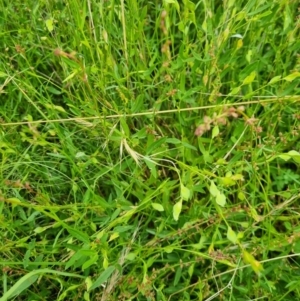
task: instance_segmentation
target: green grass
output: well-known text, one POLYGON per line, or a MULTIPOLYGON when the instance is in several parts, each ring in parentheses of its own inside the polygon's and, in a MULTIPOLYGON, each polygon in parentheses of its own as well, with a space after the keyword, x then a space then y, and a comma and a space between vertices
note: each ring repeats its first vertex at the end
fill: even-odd
POLYGON ((223 1, 97 1, 93 0, 13 1, 2 0, 0 16, 0 101, 0 145, 1 157, 0 180, 0 249, 1 277, 0 300, 125 300, 231 300, 300 300, 300 210, 299 205, 300 173, 300 71, 299 6, 296 1, 231 0, 223 1))

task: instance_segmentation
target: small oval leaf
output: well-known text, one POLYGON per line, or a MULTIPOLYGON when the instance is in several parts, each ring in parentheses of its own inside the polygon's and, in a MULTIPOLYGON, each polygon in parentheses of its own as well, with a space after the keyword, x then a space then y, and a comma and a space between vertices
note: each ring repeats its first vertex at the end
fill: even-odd
POLYGON ((190 193, 191 194, 189 189, 185 186, 181 184, 181 198, 186 201, 188 201, 190 197, 190 193))
POLYGON ((157 203, 152 203, 152 207, 156 210, 161 212, 164 211, 164 208, 161 204, 157 203))
POLYGON ((219 194, 220 194, 219 190, 218 189, 213 181, 211 181, 211 184, 209 189, 210 193, 213 197, 215 197, 219 194))
POLYGON ((178 221, 180 213, 181 213, 182 205, 182 200, 180 200, 180 201, 176 203, 173 207, 173 217, 175 221, 178 221))
POLYGON ((216 197, 216 201, 219 206, 224 207, 226 204, 226 198, 224 194, 222 193, 218 193, 216 197))
POLYGON ((212 131, 212 139, 218 136, 219 134, 219 128, 216 124, 216 127, 215 125, 212 131))

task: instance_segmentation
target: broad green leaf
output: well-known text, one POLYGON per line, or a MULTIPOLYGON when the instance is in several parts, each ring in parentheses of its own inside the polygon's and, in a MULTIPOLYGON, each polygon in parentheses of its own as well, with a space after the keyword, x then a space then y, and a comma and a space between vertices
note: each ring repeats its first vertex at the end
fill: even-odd
POLYGON ((219 206, 224 207, 226 204, 226 198, 224 194, 219 192, 216 197, 216 202, 219 206))
POLYGON ((164 208, 161 204, 157 203, 152 203, 152 207, 156 210, 161 212, 164 211, 164 208))
POLYGON ((287 154, 291 156, 296 163, 300 163, 300 153, 294 150, 292 150, 287 153, 287 154))
POLYGON ((235 231, 233 231, 231 227, 228 227, 227 236, 227 237, 232 243, 236 244, 238 240, 235 231))
POLYGON ((66 227, 66 228, 70 235, 85 243, 89 243, 90 241, 89 242, 89 237, 86 233, 82 232, 77 229, 69 227, 66 227))
POLYGON ((107 269, 109 265, 109 263, 107 257, 104 257, 103 262, 102 264, 104 269, 107 269))
POLYGON ((256 76, 256 71, 254 71, 249 74, 251 75, 249 75, 243 80, 243 84, 241 85, 244 85, 251 84, 254 80, 256 76))
POLYGON ((54 28, 53 25, 53 19, 51 18, 52 19, 47 19, 45 22, 47 28, 49 32, 52 32, 54 28))
POLYGON ((166 248, 165 246, 163 250, 167 253, 168 253, 168 254, 173 252, 174 248, 171 246, 166 246, 166 248))
POLYGON ((209 189, 210 193, 213 197, 216 197, 219 193, 220 195, 220 192, 217 187, 213 181, 211 181, 211 184, 209 189))
POLYGON ((151 174, 156 180, 157 176, 157 170, 156 166, 157 164, 148 157, 144 157, 144 159, 143 157, 144 161, 149 169, 150 169, 151 174))
POLYGON ((253 51, 252 50, 248 50, 246 57, 246 59, 248 62, 249 64, 251 62, 252 54, 253 56, 253 51))
POLYGON ((22 204, 21 203, 21 201, 17 198, 13 198, 15 197, 6 199, 6 201, 14 205, 22 204))
POLYGON ((97 262, 98 258, 98 254, 95 254, 95 255, 85 262, 82 266, 82 270, 84 270, 91 266, 92 265, 97 262))
POLYGON ((252 268, 255 272, 255 273, 259 275, 263 268, 262 264, 254 258, 252 254, 249 253, 245 250, 243 250, 243 259, 245 263, 250 264, 252 268))
POLYGON ((287 154, 281 154, 276 157, 278 157, 284 160, 285 161, 287 161, 291 159, 291 156, 287 154))
POLYGON ((239 49, 243 46, 243 40, 241 39, 240 38, 237 42, 237 44, 236 48, 239 49))
POLYGON ((181 198, 186 201, 188 201, 190 197, 191 193, 189 189, 185 186, 181 184, 181 198))
POLYGON ((271 79, 268 84, 273 84, 281 80, 281 75, 277 76, 276 76, 271 79))
POLYGON ((181 213, 182 207, 182 200, 180 200, 180 201, 176 203, 173 207, 173 217, 175 221, 178 221, 180 213, 181 213))
POLYGON ((119 237, 119 233, 117 232, 115 232, 110 236, 109 241, 109 242, 119 237))
POLYGON ((51 93, 57 95, 61 95, 62 93, 63 92, 51 86, 46 87, 46 89, 51 93))
POLYGON ((75 158, 78 158, 76 159, 86 157, 86 154, 83 152, 77 152, 75 156, 75 158))
POLYGON ((111 275, 114 272, 115 268, 114 266, 109 266, 105 271, 101 273, 101 274, 92 285, 89 289, 88 291, 91 291, 100 286, 105 282, 107 281, 107 280, 111 275))
POLYGON ((92 286, 92 282, 91 277, 87 277, 85 280, 85 284, 88 291, 89 291, 90 287, 92 286))
POLYGON ((295 72, 293 73, 292 73, 285 77, 283 79, 289 82, 291 82, 298 77, 300 77, 300 72, 295 72))
POLYGON ((182 142, 182 141, 176 138, 167 138, 166 142, 172 144, 181 144, 182 142))
POLYGON ((240 181, 244 180, 244 178, 242 174, 235 174, 231 176, 231 180, 232 179, 235 181, 242 180, 240 181))
POLYGON ((225 186, 232 186, 236 184, 236 181, 230 177, 223 177, 219 178, 220 183, 225 186))
POLYGON ((242 201, 244 201, 246 198, 244 193, 240 191, 238 194, 238 199, 242 201))
POLYGON ((52 224, 51 226, 39 227, 35 228, 34 231, 35 233, 39 233, 38 234, 43 232, 48 229, 52 227, 52 224))
POLYGON ((132 252, 131 252, 126 255, 126 259, 130 261, 134 260, 136 257, 136 253, 132 252))
POLYGON ((212 131, 212 139, 213 139, 219 135, 219 128, 216 124, 216 127, 215 125, 212 131))
POLYGON ((292 150, 288 152, 288 155, 293 156, 300 156, 300 153, 294 150, 292 150))
POLYGON ((230 95, 235 95, 239 93, 240 91, 240 87, 237 87, 233 88, 229 94, 230 95))

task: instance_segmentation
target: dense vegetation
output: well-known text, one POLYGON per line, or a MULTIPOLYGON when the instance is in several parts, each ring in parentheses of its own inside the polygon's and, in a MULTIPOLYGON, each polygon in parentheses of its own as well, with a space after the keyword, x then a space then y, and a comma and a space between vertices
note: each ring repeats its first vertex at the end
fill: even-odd
POLYGON ((0 14, 0 115, 1 186, 0 190, 1 272, 0 300, 181 300, 300 300, 300 212, 299 208, 300 168, 300 74, 299 3, 293 0, 203 1, 182 0, 142 1, 53 0, 49 1, 2 0, 0 14))

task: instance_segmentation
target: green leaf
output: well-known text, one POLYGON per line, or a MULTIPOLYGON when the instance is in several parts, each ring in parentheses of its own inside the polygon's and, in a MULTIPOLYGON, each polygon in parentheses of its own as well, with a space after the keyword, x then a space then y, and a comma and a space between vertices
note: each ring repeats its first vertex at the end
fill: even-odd
POLYGON ((245 250, 243 250, 243 259, 245 263, 250 264, 253 270, 259 275, 260 273, 263 269, 263 267, 260 262, 255 259, 252 254, 249 253, 245 250))
POLYGON ((182 207, 182 200, 180 200, 180 201, 176 203, 173 207, 173 217, 175 221, 178 221, 180 213, 181 213, 182 207))
POLYGON ((72 227, 68 227, 66 228, 70 235, 85 243, 89 243, 89 236, 86 234, 82 232, 77 229, 71 228, 72 227))
POLYGON ((222 193, 219 192, 216 197, 216 201, 219 206, 224 207, 226 204, 226 196, 222 193))
POLYGON ((189 189, 185 186, 181 184, 181 198, 186 201, 188 201, 190 197, 191 194, 189 189))
POLYGON ((107 281, 107 280, 111 275, 114 272, 115 268, 114 266, 110 266, 106 268, 105 271, 101 273, 101 274, 92 285, 89 289, 88 291, 91 291, 100 286, 105 282, 107 281))
POLYGON ((212 139, 213 139, 219 135, 219 128, 216 124, 216 127, 215 125, 212 131, 212 139))
POLYGON ((53 25, 53 19, 51 18, 52 19, 47 19, 45 22, 47 28, 49 32, 52 32, 54 28, 53 25))
POLYGON ((51 86, 47 86, 46 89, 51 93, 57 95, 61 95, 62 93, 63 92, 51 86))
POLYGON ((287 153, 287 154, 292 157, 292 158, 296 163, 300 163, 300 153, 294 150, 292 150, 287 153))
POLYGON ((251 84, 254 80, 256 76, 256 71, 254 71, 249 74, 251 75, 249 75, 243 80, 243 84, 241 85, 244 85, 251 84))
POLYGON ((21 293, 34 283, 39 277, 41 275, 49 273, 49 274, 60 275, 68 277, 84 278, 85 277, 76 274, 47 269, 40 269, 38 270, 34 270, 20 278, 9 290, 4 293, 0 299, 0 301, 6 301, 20 294, 21 293))
POLYGON ((242 201, 244 201, 246 199, 245 195, 241 190, 238 194, 238 199, 242 201))
POLYGON ((84 270, 91 266, 92 265, 97 262, 98 258, 98 254, 95 254, 95 255, 85 262, 82 266, 82 270, 84 270))
POLYGON ((165 246, 163 250, 167 253, 169 254, 173 252, 174 248, 175 247, 170 246, 166 246, 166 248, 165 246))
POLYGON ((300 77, 300 72, 295 72, 293 73, 292 73, 285 77, 283 79, 289 82, 291 82, 298 77, 300 77))
POLYGON ((127 260, 132 261, 136 258, 136 254, 137 253, 131 252, 127 254, 126 257, 127 260))
POLYGON ((219 178, 220 183, 225 186, 232 186, 236 184, 236 181, 230 177, 223 177, 219 178))
POLYGON ((157 203, 152 203, 152 207, 156 210, 161 212, 164 211, 164 208, 161 204, 157 203))
POLYGON ((239 93, 240 91, 240 87, 237 87, 233 88, 229 94, 230 95, 235 95, 239 93))
POLYGON ((109 242, 114 240, 119 237, 119 233, 117 232, 113 232, 110 237, 109 240, 109 242))
POLYGON ((236 244, 238 240, 237 237, 236 233, 233 231, 231 227, 228 227, 227 236, 227 237, 232 243, 236 244))
POLYGON ((284 160, 285 161, 287 161, 291 159, 291 158, 292 157, 287 154, 281 154, 276 157, 278 157, 284 160))
POLYGON ((29 275, 32 273, 29 273, 16 282, 14 286, 7 292, 3 296, 0 300, 2 301, 11 299, 12 298, 18 295, 24 291, 35 282, 39 277, 39 275, 29 275))
POLYGON ((180 280, 182 273, 182 268, 179 266, 176 271, 173 285, 174 285, 175 288, 178 284, 180 280))
POLYGON ((218 189, 213 181, 211 181, 211 184, 209 189, 210 193, 213 197, 215 197, 219 194, 220 194, 219 190, 218 189))
POLYGON ((281 75, 277 76, 276 76, 271 79, 268 84, 273 84, 281 80, 281 75))
POLYGON ((39 227, 35 228, 34 231, 35 233, 39 233, 38 234, 43 232, 48 229, 52 227, 52 224, 51 226, 39 227))
POLYGON ((182 141, 176 138, 167 138, 166 142, 172 144, 181 144, 182 142, 182 141))

